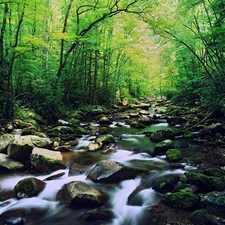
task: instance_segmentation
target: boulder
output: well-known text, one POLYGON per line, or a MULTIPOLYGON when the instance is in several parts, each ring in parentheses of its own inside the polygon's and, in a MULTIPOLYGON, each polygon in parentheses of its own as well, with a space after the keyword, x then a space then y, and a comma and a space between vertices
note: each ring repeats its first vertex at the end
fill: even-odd
POLYGON ((142 129, 146 127, 147 126, 138 121, 133 121, 130 123, 130 127, 140 129, 142 129))
POLYGON ((150 135, 150 140, 154 142, 158 142, 168 139, 172 139, 173 141, 175 134, 172 132, 174 131, 172 131, 168 129, 169 130, 158 130, 154 132, 150 135))
POLYGON ((87 179, 91 180, 94 182, 100 182, 104 183, 117 182, 124 180, 130 179, 134 179, 138 174, 142 172, 147 172, 145 171, 147 170, 128 167, 127 167, 115 161, 109 160, 103 160, 95 165, 90 171, 87 176, 87 179))
POLYGON ((157 179, 155 184, 153 185, 153 189, 158 192, 163 194, 169 192, 173 191, 175 187, 175 186, 178 182, 179 181, 179 177, 174 175, 174 176, 172 175, 170 176, 164 177, 157 179))
POLYGON ((170 149, 168 150, 167 150, 166 154, 166 158, 168 162, 178 162, 182 157, 181 151, 177 149, 170 149))
POLYGON ((225 212, 225 191, 217 192, 219 191, 214 191, 204 194, 200 194, 200 201, 206 205, 207 206, 206 208, 208 213, 213 214, 217 216, 220 216, 224 218, 225 212))
POLYGON ((9 210, 2 213, 0 217, 0 224, 3 225, 24 225, 27 218, 26 211, 23 209, 15 209, 13 210, 9 210))
POLYGON ((15 195, 19 198, 24 198, 37 196, 39 193, 43 191, 46 185, 45 182, 42 181, 37 179, 37 178, 32 177, 30 178, 26 178, 20 181, 15 185, 14 190, 15 195))
POLYGON ((104 116, 99 119, 99 124, 104 124, 109 125, 113 123, 108 117, 104 116))
POLYGON ((31 163, 34 167, 43 172, 50 173, 50 172, 54 172, 56 170, 63 169, 67 168, 65 164, 64 166, 63 157, 60 152, 53 151, 46 149, 38 148, 34 148, 30 157, 31 159, 31 163))
POLYGON ((175 117, 170 117, 172 118, 167 118, 167 122, 169 125, 170 126, 182 125, 183 124, 187 122, 187 120, 183 118, 175 117))
POLYGON ((107 199, 107 195, 101 191, 81 181, 73 181, 63 186, 63 188, 61 189, 57 195, 57 200, 58 200, 62 203, 68 205, 73 208, 96 207, 100 206, 105 203, 107 199))
POLYGON ((96 143, 90 142, 88 146, 88 150, 91 151, 96 151, 101 149, 102 145, 102 143, 100 144, 101 143, 96 143))
POLYGON ((16 170, 21 169, 25 166, 20 162, 16 161, 10 158, 9 157, 8 155, 1 153, 0 154, 0 167, 5 168, 11 170, 16 170))
POLYGON ((100 144, 101 142, 104 146, 105 145, 112 143, 115 143, 115 141, 114 137, 110 134, 105 134, 98 136, 95 140, 95 142, 100 144))
POLYGON ((112 211, 100 210, 89 210, 87 211, 83 214, 81 218, 86 221, 98 221, 96 220, 108 221, 114 218, 114 215, 112 211))
POLYGON ((10 134, 4 134, 0 136, 0 153, 7 153, 7 148, 10 142, 14 140, 14 135, 10 134))
POLYGON ((198 225, 210 225, 210 224, 207 217, 208 217, 208 214, 206 210, 200 209, 201 210, 197 210, 191 213, 190 215, 190 219, 193 224, 198 225))
POLYGON ((211 181, 210 178, 202 173, 198 172, 190 171, 192 172, 185 172, 184 175, 186 176, 187 180, 188 183, 198 186, 199 190, 204 191, 204 192, 211 189, 213 186, 211 181))
POLYGON ((19 119, 15 119, 13 122, 14 127, 18 129, 22 129, 26 127, 33 127, 33 124, 31 123, 29 123, 19 119))
POLYGON ((75 128, 70 126, 63 125, 61 126, 57 126, 52 128, 48 130, 48 134, 51 136, 59 136, 56 134, 74 134, 75 132, 75 128))
POLYGON ((7 149, 7 153, 10 158, 23 162, 26 162, 30 160, 30 156, 33 148, 33 144, 30 136, 24 136, 16 135, 13 137, 15 137, 13 141, 10 142, 7 149))
POLYGON ((157 155, 165 155, 167 151, 168 150, 174 148, 174 143, 173 141, 168 139, 169 140, 166 140, 162 141, 155 145, 154 150, 154 154, 157 155))
POLYGON ((177 193, 166 194, 162 197, 161 202, 167 205, 171 206, 175 208, 186 209, 191 209, 195 207, 198 204, 199 200, 198 196, 191 192, 175 192, 177 193))
POLYGON ((31 140, 34 146, 41 148, 45 148, 50 149, 53 147, 54 142, 48 138, 41 137, 33 135, 29 137, 31 137, 31 140))

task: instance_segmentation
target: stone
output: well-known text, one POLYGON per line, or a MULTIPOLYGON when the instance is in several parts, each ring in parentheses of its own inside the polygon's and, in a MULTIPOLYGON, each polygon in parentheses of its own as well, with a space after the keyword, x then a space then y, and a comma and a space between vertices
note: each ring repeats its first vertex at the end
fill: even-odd
POLYGON ((146 125, 145 125, 138 121, 131 121, 130 123, 130 127, 140 129, 146 128, 146 125))
POLYGON ((88 150, 91 151, 96 151, 101 149, 102 145, 102 143, 100 144, 101 143, 96 143, 90 142, 88 146, 88 150))
POLYGON ((9 210, 2 213, 0 217, 0 224, 3 225, 24 225, 27 218, 25 217, 27 217, 26 212, 24 209, 16 209, 12 210, 9 210))
POLYGON ((147 170, 128 167, 127 167, 115 161, 111 160, 103 160, 95 165, 90 171, 87 176, 87 179, 92 180, 92 181, 97 183, 98 182, 106 183, 117 182, 124 180, 130 179, 134 179, 138 174, 142 172, 147 172, 145 171, 147 170))
POLYGON ((184 175, 186 176, 187 180, 187 182, 191 184, 196 185, 198 186, 199 190, 201 190, 205 192, 206 190, 210 190, 212 187, 212 183, 209 177, 203 174, 203 173, 191 171, 192 172, 185 172, 184 175))
POLYGON ((94 207, 98 207, 105 203, 107 199, 107 195, 101 191, 94 187, 89 185, 84 182, 80 181, 73 181, 63 186, 63 187, 59 192, 57 195, 57 200, 58 200, 62 203, 68 205, 73 208, 80 208, 89 207, 87 208, 94 207))
POLYGON ((45 182, 42 181, 36 178, 32 177, 30 178, 26 178, 20 181, 15 185, 14 190, 15 195, 19 198, 25 198, 37 196, 39 193, 43 191, 46 185, 45 182))
POLYGON ((89 210, 87 211, 83 214, 81 218, 86 221, 95 221, 100 220, 105 221, 109 221, 109 220, 114 218, 114 215, 112 211, 100 210, 89 210))
POLYGON ((20 162, 17 161, 10 158, 9 157, 8 155, 1 153, 0 154, 0 167, 1 167, 11 170, 16 170, 24 168, 24 165, 20 162))
POLYGON ((176 193, 166 194, 162 197, 161 202, 167 205, 171 206, 175 208, 186 209, 191 209, 195 207, 198 204, 199 200, 198 196, 191 192, 174 192, 176 193))
POLYGON ((206 206, 207 211, 209 214, 213 214, 217 216, 220 216, 224 218, 225 212, 225 191, 220 191, 222 192, 217 191, 213 191, 205 194, 200 194, 200 201, 206 205, 207 207, 206 206))
POLYGON ((162 194, 173 191, 175 187, 179 180, 179 177, 177 176, 166 176, 168 177, 163 177, 156 180, 156 182, 153 186, 152 188, 156 191, 160 193, 164 193, 162 194))
POLYGON ((53 147, 54 142, 51 140, 49 139, 51 138, 45 138, 33 135, 30 136, 32 142, 34 146, 41 148, 45 148, 50 149, 53 147))
POLYGON ((25 162, 30 161, 30 156, 33 148, 33 144, 30 136, 26 136, 14 135, 15 139, 9 143, 7 150, 7 153, 10 158, 17 160, 21 162, 25 162))
POLYGON ((55 170, 64 169, 66 168, 66 165, 64 165, 63 157, 61 153, 59 152, 53 151, 46 149, 38 148, 34 148, 30 157, 31 159, 31 163, 34 167, 43 172, 50 173, 50 172, 54 172, 55 170))
POLYGON ((169 130, 158 130, 154 132, 150 135, 150 140, 154 142, 159 142, 164 140, 169 139, 173 140, 175 135, 174 135, 173 131, 172 131, 168 129, 169 130))
POLYGON ((178 162, 182 157, 181 151, 177 149, 170 149, 168 150, 167 150, 166 154, 166 158, 168 162, 178 162))
POLYGON ((112 124, 112 122, 108 117, 104 116, 105 117, 101 117, 99 120, 99 124, 103 124, 108 125, 112 124))
POLYGON ((199 209, 201 210, 197 210, 193 212, 190 214, 190 218, 191 222, 192 222, 196 225, 208 225, 210 224, 207 217, 208 217, 208 214, 206 210, 199 209))
POLYGON ((115 141, 114 137, 110 134, 105 134, 98 136, 95 140, 95 142, 101 144, 99 143, 103 143, 103 145, 106 145, 111 143, 115 143, 115 141))
POLYGON ((4 134, 0 136, 0 153, 7 153, 7 148, 10 142, 14 140, 14 135, 10 134, 4 134))
POLYGON ((162 141, 155 145, 154 148, 154 154, 157 155, 165 155, 167 151, 168 150, 174 148, 174 142, 171 140, 167 139, 167 140, 162 141))

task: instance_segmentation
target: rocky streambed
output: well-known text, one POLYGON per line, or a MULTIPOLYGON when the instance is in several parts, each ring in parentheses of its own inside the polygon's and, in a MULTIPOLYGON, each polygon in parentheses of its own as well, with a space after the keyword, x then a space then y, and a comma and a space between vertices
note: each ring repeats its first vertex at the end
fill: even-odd
POLYGON ((64 118, 58 118, 54 121, 47 122, 30 110, 25 110, 25 118, 20 115, 11 122, 3 126, 0 141, 0 224, 24 224, 28 225, 43 224, 107 224, 111 225, 180 224, 224 224, 225 216, 225 175, 224 142, 225 138, 224 115, 219 109, 209 112, 199 107, 190 108, 173 106, 169 102, 152 99, 146 99, 132 105, 122 106, 115 106, 112 110, 107 110, 100 107, 89 110, 82 110, 70 113, 64 118))

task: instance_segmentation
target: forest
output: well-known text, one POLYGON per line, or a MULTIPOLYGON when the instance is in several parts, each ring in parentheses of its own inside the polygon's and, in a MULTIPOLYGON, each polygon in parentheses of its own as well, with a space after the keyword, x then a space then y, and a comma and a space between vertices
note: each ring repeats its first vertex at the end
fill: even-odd
POLYGON ((223 0, 101 0, 78 0, 0 0, 0 112, 1 122, 12 118, 16 107, 29 107, 44 115, 50 115, 61 111, 73 109, 82 106, 104 105, 109 106, 119 102, 130 101, 147 96, 164 96, 179 104, 198 104, 210 108, 216 107, 225 108, 225 45, 224 41, 225 25, 225 4, 223 0))

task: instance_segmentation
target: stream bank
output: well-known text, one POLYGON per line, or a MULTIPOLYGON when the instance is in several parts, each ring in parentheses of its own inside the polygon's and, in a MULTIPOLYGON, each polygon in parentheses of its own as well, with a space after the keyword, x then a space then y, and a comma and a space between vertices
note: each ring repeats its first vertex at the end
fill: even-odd
POLYGON ((2 140, 8 140, 1 152, 1 157, 5 157, 6 163, 1 159, 1 209, 0 224, 7 224, 66 224, 70 225, 75 223, 87 224, 133 225, 142 224, 198 224, 203 218, 207 218, 204 224, 220 224, 223 220, 224 203, 215 201, 215 195, 223 199, 224 189, 224 175, 223 168, 225 164, 223 152, 224 139, 223 114, 216 112, 210 114, 198 107, 191 108, 172 106, 169 102, 146 100, 129 106, 117 106, 112 110, 97 108, 90 111, 81 111, 72 113, 66 118, 59 118, 49 124, 39 118, 38 122, 31 116, 27 122, 18 118, 11 124, 6 124, 2 140), (28 178, 32 178, 32 185, 36 180, 44 182, 33 185, 40 190, 35 194, 24 191, 21 186, 19 197, 14 187, 22 180, 30 182, 28 178), (78 201, 74 191, 66 192, 67 183, 72 185, 72 190, 80 191, 79 195, 95 188, 89 197, 78 201), (169 140, 170 146, 165 145, 164 140, 169 140), (69 201, 68 196, 72 196, 69 201), (99 199, 94 201, 89 199, 99 199), (87 204, 92 206, 87 208, 87 204))

